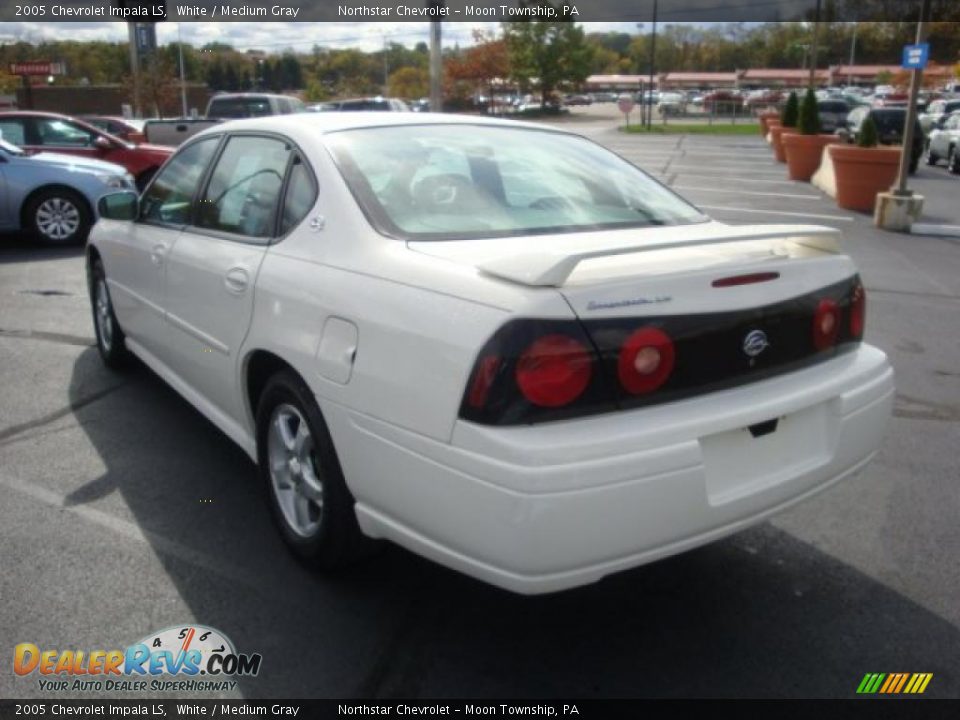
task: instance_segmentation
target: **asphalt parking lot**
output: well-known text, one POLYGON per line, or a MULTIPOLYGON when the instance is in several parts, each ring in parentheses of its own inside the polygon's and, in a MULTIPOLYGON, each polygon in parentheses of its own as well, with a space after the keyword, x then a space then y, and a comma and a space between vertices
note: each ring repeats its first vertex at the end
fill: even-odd
MULTIPOLYGON (((81 249, 38 249, 18 237, 5 237, 0 252, 0 528, 0 632, 7 655, 19 641, 52 648, 107 649, 126 646, 154 630, 193 621, 222 629, 242 651, 263 653, 263 669, 227 697, 850 697, 866 672, 932 672, 926 697, 960 697, 960 563, 960 459, 960 240, 879 232, 866 217, 840 210, 809 185, 790 182, 759 137, 625 136, 601 121, 586 121, 580 129, 646 169, 719 219, 731 222, 818 223, 842 228, 847 250, 859 263, 868 293, 867 340, 888 352, 897 371, 897 404, 882 453, 862 474, 771 521, 719 543, 559 595, 525 598, 498 591, 391 547, 352 572, 330 579, 308 573, 286 553, 270 523, 253 467, 242 452, 150 372, 141 368, 119 375, 103 368, 93 344, 81 249)), ((940 221, 960 225, 959 178, 922 166, 915 183, 940 221)), ((16 678, 6 664, 0 675, 0 697, 43 697, 35 678, 16 678)))

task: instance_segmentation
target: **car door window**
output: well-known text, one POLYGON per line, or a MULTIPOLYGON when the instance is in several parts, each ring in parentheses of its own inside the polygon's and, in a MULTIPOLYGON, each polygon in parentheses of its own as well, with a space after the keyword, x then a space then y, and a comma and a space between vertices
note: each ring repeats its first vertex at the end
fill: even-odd
POLYGON ((38 143, 42 146, 67 147, 90 147, 97 135, 72 123, 54 118, 36 118, 34 122, 38 143))
POLYGON ((0 139, 11 144, 19 146, 25 145, 25 137, 24 124, 21 119, 13 118, 5 118, 0 121, 0 139))
POLYGON ((213 170, 207 187, 200 202, 197 223, 198 227, 254 238, 267 238, 273 236, 275 216, 283 179, 291 153, 290 144, 275 138, 252 136, 234 136, 229 139, 213 170))
POLYGON ((281 217, 281 224, 280 233, 285 234, 302 221, 315 203, 317 191, 312 174, 299 156, 294 159, 289 176, 281 217))
POLYGON ((177 152, 155 178, 141 198, 141 220, 166 224, 184 225, 190 222, 193 199, 198 189, 199 184, 220 140, 218 136, 203 139, 193 143, 177 152))

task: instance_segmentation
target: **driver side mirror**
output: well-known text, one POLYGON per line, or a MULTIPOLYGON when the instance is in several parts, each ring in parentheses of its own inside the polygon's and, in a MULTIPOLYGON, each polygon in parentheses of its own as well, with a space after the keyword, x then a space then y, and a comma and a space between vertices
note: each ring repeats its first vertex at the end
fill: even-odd
POLYGON ((131 191, 123 191, 106 195, 100 198, 98 205, 98 210, 100 217, 112 220, 125 221, 131 221, 137 218, 139 214, 139 196, 131 191))
POLYGON ((93 142, 93 146, 101 150, 109 150, 113 148, 113 143, 107 138, 101 135, 100 135, 95 138, 93 142))

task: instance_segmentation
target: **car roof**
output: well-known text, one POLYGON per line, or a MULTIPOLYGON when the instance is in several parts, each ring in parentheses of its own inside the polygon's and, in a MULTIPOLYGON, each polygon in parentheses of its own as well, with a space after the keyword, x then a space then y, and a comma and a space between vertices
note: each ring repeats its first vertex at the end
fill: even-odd
POLYGON ((212 127, 196 135, 215 134, 219 132, 245 130, 284 132, 291 134, 327 134, 346 130, 385 127, 436 125, 465 125, 544 130, 568 134, 573 134, 552 126, 527 122, 470 115, 402 112, 388 113, 353 112, 331 113, 299 113, 286 115, 232 120, 212 127))

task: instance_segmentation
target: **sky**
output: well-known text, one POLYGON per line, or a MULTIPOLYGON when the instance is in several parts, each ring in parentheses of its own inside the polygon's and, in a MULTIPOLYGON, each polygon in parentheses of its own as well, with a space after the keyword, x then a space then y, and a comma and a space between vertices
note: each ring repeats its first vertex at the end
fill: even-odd
MULTIPOLYGON (((308 51, 314 44, 337 48, 351 47, 367 51, 381 48, 385 40, 411 46, 429 39, 429 23, 401 22, 292 23, 280 22, 258 23, 169 22, 157 24, 158 42, 162 45, 177 41, 178 24, 184 41, 197 47, 213 41, 231 44, 239 50, 260 49, 269 52, 281 52, 288 47, 298 51, 308 51)), ((61 40, 94 40, 125 41, 127 37, 126 22, 0 22, 0 44, 23 40, 33 42, 61 40)), ((500 23, 478 23, 459 22, 443 24, 444 46, 472 44, 472 31, 476 28, 496 29, 500 23)), ((636 32, 636 23, 582 23, 587 32, 636 32)))

